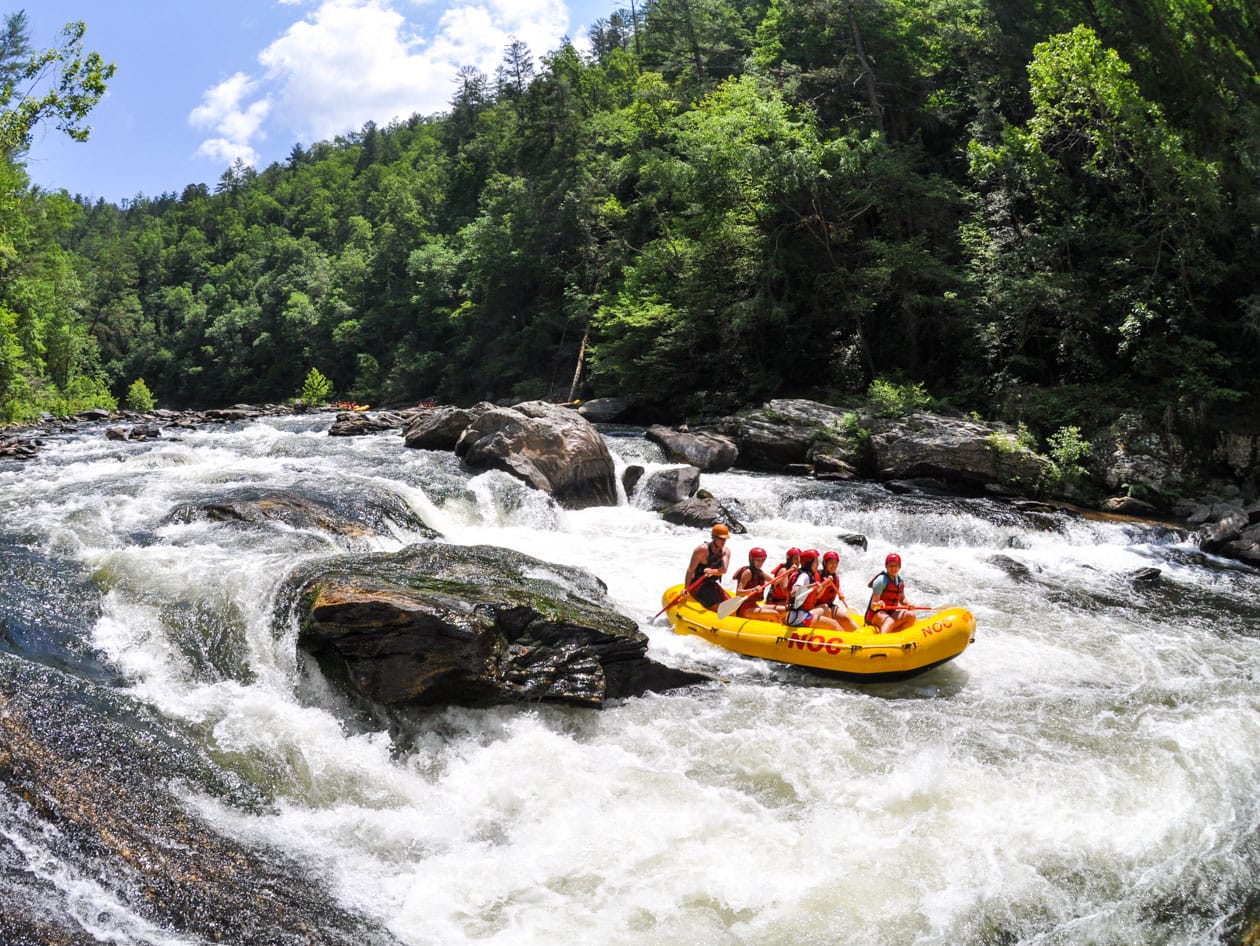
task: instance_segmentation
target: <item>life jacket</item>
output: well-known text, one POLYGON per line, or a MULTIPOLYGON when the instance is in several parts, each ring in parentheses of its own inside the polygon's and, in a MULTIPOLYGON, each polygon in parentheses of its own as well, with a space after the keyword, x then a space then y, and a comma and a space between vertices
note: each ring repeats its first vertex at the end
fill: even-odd
POLYGON ((826 575, 825 572, 821 579, 824 585, 815 591, 815 605, 829 605, 837 599, 839 588, 839 582, 838 575, 826 575))
MULTIPOLYGON (((887 579, 883 590, 879 598, 885 610, 897 608, 902 605, 904 598, 904 581, 899 574, 895 579, 885 571, 873 577, 868 584, 871 589, 881 576, 887 579)), ((866 612, 865 619, 868 624, 872 622, 875 612, 872 606, 876 600, 876 596, 872 593, 866 612)))
MULTIPOLYGON (((725 563, 723 553, 721 549, 715 549, 713 541, 707 544, 708 552, 708 556, 705 562, 699 564, 693 572, 689 584, 693 584, 700 579, 706 569, 722 569, 725 563)), ((717 581, 715 577, 710 577, 710 581, 717 581)))
MULTIPOLYGON (((752 576, 749 588, 756 587, 764 583, 768 578, 764 571, 749 565, 744 565, 739 568, 733 576, 736 583, 736 594, 741 593, 739 582, 746 573, 752 576)), ((744 616, 758 605, 760 594, 750 594, 744 600, 736 611, 738 616, 744 616)))
POLYGON ((801 570, 791 582, 791 589, 792 609, 800 611, 811 611, 817 604, 818 588, 815 586, 810 588, 809 592, 804 596, 803 600, 798 597, 800 592, 806 585, 816 585, 814 575, 809 571, 801 570))
POLYGON ((763 570, 750 565, 743 565, 732 576, 736 584, 738 594, 740 581, 746 572, 752 575, 752 579, 750 583, 750 587, 763 584, 770 579, 763 570))
MULTIPOLYGON (((793 579, 779 581, 767 588, 766 601, 785 605, 790 599, 790 585, 793 579)), ((785 572, 793 570, 796 566, 790 566, 785 562, 778 565, 772 573, 771 578, 777 578, 785 572)))

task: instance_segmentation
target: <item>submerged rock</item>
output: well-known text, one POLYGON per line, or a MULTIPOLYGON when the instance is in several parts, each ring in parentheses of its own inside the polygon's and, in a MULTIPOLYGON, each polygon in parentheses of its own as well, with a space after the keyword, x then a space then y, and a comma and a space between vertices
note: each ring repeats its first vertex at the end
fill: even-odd
POLYGON ((600 707, 607 700, 686 686, 709 679, 701 674, 666 667, 646 657, 647 639, 634 622, 611 607, 602 583, 585 571, 547 563, 510 550, 428 543, 393 553, 350 557, 302 566, 289 579, 282 600, 295 611, 300 625, 299 645, 316 659, 326 675, 365 700, 385 707, 454 704, 476 706, 545 700, 600 707))
POLYGON ((352 540, 372 536, 389 536, 394 526, 430 538, 438 538, 439 534, 427 526, 399 495, 385 490, 363 491, 350 503, 333 497, 305 495, 294 490, 246 488, 224 497, 178 506, 165 518, 167 523, 188 523, 196 521, 233 522, 254 525, 280 524, 295 529, 319 531, 352 540))

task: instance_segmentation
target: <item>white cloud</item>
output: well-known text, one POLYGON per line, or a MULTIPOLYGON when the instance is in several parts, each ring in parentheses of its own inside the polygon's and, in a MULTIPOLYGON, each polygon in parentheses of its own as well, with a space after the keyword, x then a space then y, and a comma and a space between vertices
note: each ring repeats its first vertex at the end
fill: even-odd
POLYGON ((201 104, 189 116, 189 122, 195 126, 214 130, 218 135, 202 142, 197 151, 198 155, 231 163, 239 157, 249 164, 257 164, 258 154, 251 142, 264 137, 263 125, 271 109, 271 100, 264 95, 247 104, 246 100, 258 90, 258 82, 239 72, 205 92, 201 104))
MULTIPOLYGON (((460 66, 471 65, 491 76, 501 62, 504 48, 515 38, 526 42, 536 58, 557 46, 569 23, 565 0, 410 0, 322 0, 318 7, 262 50, 257 58, 263 71, 255 76, 237 75, 209 90, 189 119, 196 125, 215 129, 217 137, 203 143, 199 153, 211 156, 256 145, 271 131, 277 140, 310 142, 357 130, 370 120, 382 124, 413 115, 446 111, 455 90, 454 78, 460 66), (402 9, 414 12, 411 20, 402 9)), ((300 0, 280 0, 291 5, 300 0)))

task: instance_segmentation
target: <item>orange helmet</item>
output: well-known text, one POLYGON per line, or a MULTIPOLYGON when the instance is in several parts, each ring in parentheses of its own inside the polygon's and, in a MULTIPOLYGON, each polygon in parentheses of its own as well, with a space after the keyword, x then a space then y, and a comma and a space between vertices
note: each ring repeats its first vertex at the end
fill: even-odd
POLYGON ((728 527, 722 523, 718 523, 712 526, 711 535, 714 537, 728 538, 730 533, 728 527))

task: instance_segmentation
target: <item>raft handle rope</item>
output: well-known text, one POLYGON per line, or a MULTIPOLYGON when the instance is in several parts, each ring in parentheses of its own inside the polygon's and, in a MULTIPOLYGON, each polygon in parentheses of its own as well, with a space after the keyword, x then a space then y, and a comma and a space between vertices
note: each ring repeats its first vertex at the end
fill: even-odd
POLYGON ((831 643, 825 640, 812 640, 799 637, 792 637, 780 636, 775 639, 776 644, 816 646, 821 650, 827 650, 832 653, 838 653, 846 648, 850 654, 856 654, 864 650, 902 650, 908 653, 917 649, 917 642, 911 641, 898 643, 878 644, 855 644, 831 643))

